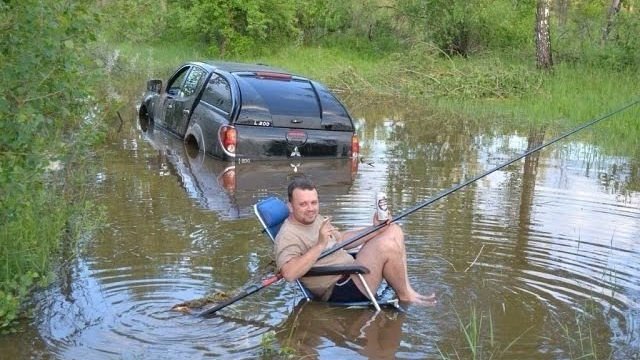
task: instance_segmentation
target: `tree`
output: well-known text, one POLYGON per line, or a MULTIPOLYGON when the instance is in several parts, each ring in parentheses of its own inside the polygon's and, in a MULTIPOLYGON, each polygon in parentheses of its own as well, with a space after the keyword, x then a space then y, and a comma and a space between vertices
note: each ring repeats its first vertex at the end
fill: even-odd
POLYGON ((603 27, 602 34, 601 45, 604 46, 607 40, 616 15, 620 10, 621 4, 621 0, 611 0, 611 4, 607 13, 607 18, 606 16, 605 24, 603 27))
POLYGON ((172 4, 172 18, 178 19, 176 23, 179 33, 212 45, 210 51, 222 57, 228 54, 240 54, 255 51, 261 47, 275 46, 298 38, 299 32, 297 25, 295 1, 257 0, 183 0, 172 4))
POLYGON ((3 76, 0 91, 0 196, 0 332, 12 325, 21 308, 20 303, 27 295, 36 281, 44 282, 51 278, 47 275, 56 260, 62 243, 70 241, 76 228, 74 223, 82 201, 81 191, 71 179, 75 176, 81 177, 79 157, 92 152, 86 150, 104 133, 103 100, 108 97, 99 92, 106 86, 101 81, 103 70, 96 66, 95 51, 97 20, 90 3, 79 1, 46 1, 38 0, 0 1, 0 72, 3 76), (55 170, 61 163, 65 170, 55 170))
POLYGON ((550 28, 549 17, 550 19, 550 0, 537 0, 537 6, 536 19, 535 36, 536 50, 537 68, 545 70, 550 70, 553 65, 551 49, 550 28))

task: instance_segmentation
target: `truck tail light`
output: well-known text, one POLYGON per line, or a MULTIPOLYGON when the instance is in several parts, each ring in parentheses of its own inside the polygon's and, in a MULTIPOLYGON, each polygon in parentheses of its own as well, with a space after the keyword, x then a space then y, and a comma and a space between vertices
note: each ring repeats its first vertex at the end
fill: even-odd
POLYGON ((229 126, 221 126, 219 134, 219 140, 225 152, 229 155, 234 156, 235 154, 237 143, 237 131, 235 127, 229 126))
POLYGON ((256 77, 266 79, 281 80, 288 81, 292 80, 292 75, 288 74, 275 72, 267 71, 258 71, 256 72, 255 73, 256 77))
POLYGON ((354 133, 352 136, 351 143, 351 153, 352 157, 357 157, 359 153, 360 149, 359 140, 357 134, 354 133))

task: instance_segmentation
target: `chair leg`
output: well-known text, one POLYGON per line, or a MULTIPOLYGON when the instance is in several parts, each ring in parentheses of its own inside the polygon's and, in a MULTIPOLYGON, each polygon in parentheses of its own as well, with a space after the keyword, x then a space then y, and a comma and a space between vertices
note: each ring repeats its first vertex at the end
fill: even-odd
POLYGON ((365 289, 367 294, 366 294, 370 299, 377 312, 378 312, 382 311, 374 295, 371 291, 368 285, 361 274, 357 274, 365 289))
POLYGON ((299 288, 302 292, 305 297, 306 300, 309 301, 311 299, 309 294, 305 288, 303 286, 300 281, 301 280, 296 280, 296 282, 299 288))

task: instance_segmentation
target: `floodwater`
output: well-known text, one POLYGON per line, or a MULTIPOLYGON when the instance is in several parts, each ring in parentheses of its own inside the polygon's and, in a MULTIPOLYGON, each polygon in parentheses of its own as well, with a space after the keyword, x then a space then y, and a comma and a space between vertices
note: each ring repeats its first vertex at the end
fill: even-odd
POLYGON ((87 235, 78 246, 75 260, 62 266, 56 282, 33 300, 34 317, 19 334, 0 337, 0 354, 6 359, 125 359, 278 358, 289 352, 294 358, 371 359, 639 359, 640 340, 640 154, 616 152, 593 143, 593 134, 601 130, 599 124, 496 172, 400 220, 406 234, 410 281, 419 292, 437 294, 438 304, 433 307, 406 306, 404 311, 337 308, 303 301, 295 285, 278 283, 225 309, 210 319, 169 311, 177 303, 258 283, 271 269, 272 250, 252 212, 251 205, 269 194, 284 196, 287 180, 297 174, 306 173, 319 183, 322 213, 332 214, 335 224, 343 228, 369 225, 376 191, 385 191, 396 214, 547 141, 567 130, 524 129, 435 114, 427 108, 411 107, 399 101, 378 106, 349 104, 361 137, 362 157, 359 161, 325 161, 230 164, 189 152, 181 143, 157 131, 144 135, 138 128, 132 110, 116 140, 104 148, 103 161, 94 177, 96 200, 105 212, 104 229, 87 235))

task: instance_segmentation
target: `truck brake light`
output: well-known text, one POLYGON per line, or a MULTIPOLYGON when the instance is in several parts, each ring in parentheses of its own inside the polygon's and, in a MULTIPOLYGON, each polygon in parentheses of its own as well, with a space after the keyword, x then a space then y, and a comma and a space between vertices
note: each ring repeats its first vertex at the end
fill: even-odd
POLYGON ((219 136, 219 140, 222 145, 224 150, 230 155, 234 156, 235 154, 237 143, 237 131, 235 127, 229 126, 224 126, 220 128, 219 136))

